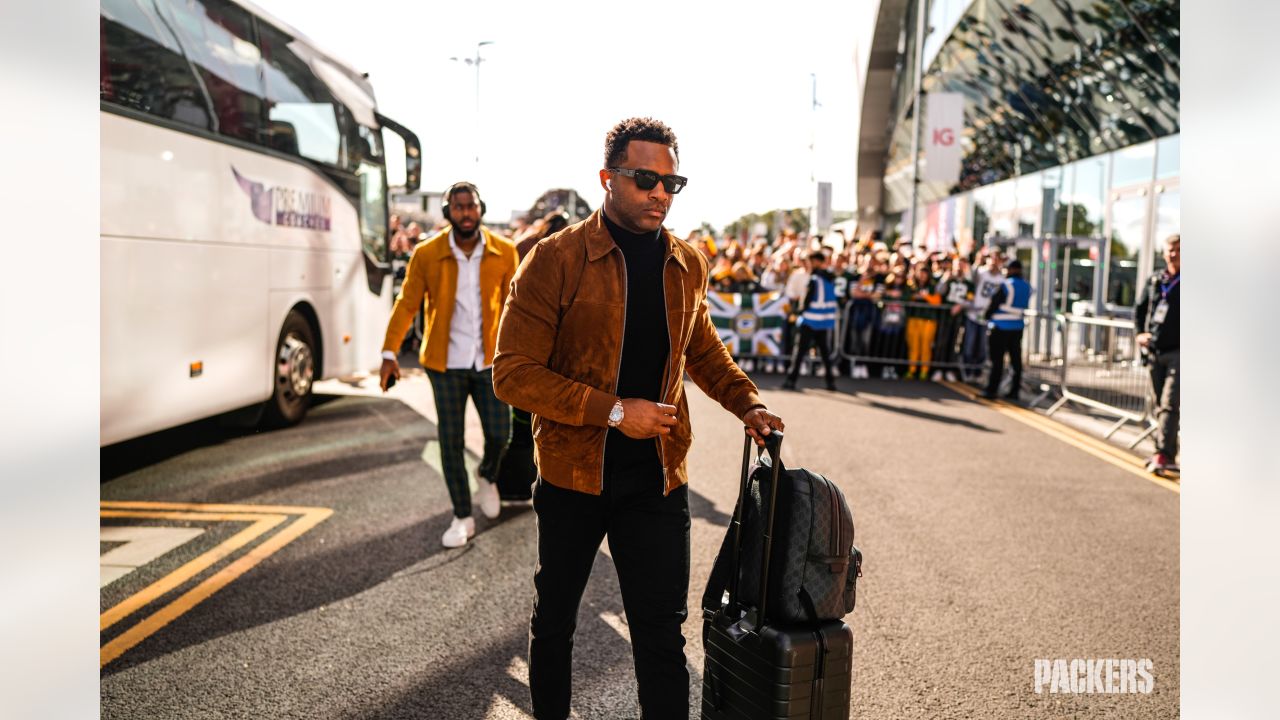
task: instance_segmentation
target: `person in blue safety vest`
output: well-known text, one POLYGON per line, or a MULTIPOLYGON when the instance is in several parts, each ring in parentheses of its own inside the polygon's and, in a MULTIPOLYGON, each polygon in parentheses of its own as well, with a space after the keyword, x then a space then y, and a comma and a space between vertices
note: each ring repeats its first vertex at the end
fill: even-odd
POLYGON ((1013 401, 1018 399, 1022 370, 1021 345, 1024 326, 1024 315, 1030 304, 1032 289, 1022 277, 1022 263, 1015 258, 1006 267, 1006 277, 992 298, 985 312, 989 330, 988 346, 991 368, 983 398, 995 400, 1003 375, 1005 353, 1009 355, 1012 372, 1012 384, 1005 397, 1013 401))
POLYGON ((786 390, 795 390, 801 363, 813 346, 819 350, 825 373, 826 389, 836 391, 831 356, 833 331, 835 327, 838 303, 833 276, 827 269, 827 255, 821 251, 814 251, 809 256, 812 269, 805 298, 802 303, 797 322, 799 338, 793 352, 787 376, 782 387, 786 390))

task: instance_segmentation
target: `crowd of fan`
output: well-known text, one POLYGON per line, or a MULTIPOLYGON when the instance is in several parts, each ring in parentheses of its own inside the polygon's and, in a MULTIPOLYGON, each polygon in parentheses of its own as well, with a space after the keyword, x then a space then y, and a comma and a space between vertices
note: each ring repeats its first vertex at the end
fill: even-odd
MULTIPOLYGON (((811 271, 810 252, 820 248, 827 256, 826 268, 832 273, 842 318, 840 337, 835 339, 839 373, 854 378, 957 379, 975 380, 986 359, 986 323, 982 315, 1002 276, 1003 255, 996 248, 984 247, 970 253, 931 251, 901 243, 891 246, 875 230, 852 242, 839 229, 826 239, 785 228, 774 243, 760 235, 747 240, 725 236, 720 240, 696 230, 686 239, 706 255, 711 266, 710 283, 713 290, 730 293, 762 293, 776 291, 786 295, 791 314, 783 332, 783 356, 762 362, 752 361, 749 366, 785 373, 794 337, 795 310, 805 296, 811 271), (932 368, 935 363, 946 366, 946 370, 932 368)), ((507 230, 512 241, 525 251, 539 240, 569 225, 569 215, 558 208, 538 218, 520 218, 507 230)), ((393 258, 406 261, 416 244, 430 236, 416 219, 403 224, 400 216, 392 214, 390 247, 393 258)), ((442 220, 430 232, 436 232, 448 225, 442 220)))
MULTIPOLYGON (((983 247, 972 253, 930 251, 903 243, 891 246, 874 230, 857 241, 848 241, 840 230, 827 239, 784 229, 775 245, 758 236, 745 243, 730 237, 717 242, 713 237, 696 231, 687 238, 707 256, 711 266, 710 284, 715 291, 738 293, 782 292, 794 309, 805 295, 811 270, 810 252, 818 248, 827 256, 826 266, 832 274, 842 318, 841 335, 836 341, 841 355, 858 359, 855 363, 842 356, 838 365, 845 376, 917 379, 954 379, 963 373, 966 380, 975 380, 986 358, 986 322, 982 314, 1002 279, 1003 254, 995 248, 983 247), (934 364, 949 366, 945 370, 935 369, 934 364)), ((784 357, 762 367, 785 371, 794 334, 790 321, 784 328, 784 357)))

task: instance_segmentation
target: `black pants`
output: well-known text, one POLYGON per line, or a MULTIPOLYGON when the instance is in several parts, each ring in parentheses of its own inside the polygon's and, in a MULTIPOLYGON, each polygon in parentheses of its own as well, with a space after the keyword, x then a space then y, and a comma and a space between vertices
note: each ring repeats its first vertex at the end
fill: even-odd
POLYGON ((1012 383, 1008 396, 1016 398, 1019 394, 1022 371, 1021 349, 1023 330, 1003 330, 998 328, 990 330, 988 342, 991 369, 985 394, 992 397, 997 394, 1003 374, 1005 353, 1009 355, 1012 372, 1012 383))
POLYGON ((1155 412, 1158 425, 1156 438, 1157 452, 1165 456, 1169 462, 1176 462, 1178 450, 1178 437, 1180 417, 1180 357, 1178 348, 1153 355, 1150 371, 1156 402, 1155 412))
POLYGON ((663 497, 663 475, 656 469, 606 472, 602 496, 561 489, 539 478, 534 489, 534 503, 538 533, 538 563, 534 577, 536 599, 530 624, 529 677, 534 716, 540 720, 562 720, 568 716, 571 696, 571 658, 578 608, 601 541, 607 535, 621 590, 623 605, 630 631, 642 717, 651 720, 688 719, 689 683, 681 626, 688 616, 687 600, 690 568, 690 520, 687 485, 663 497))
POLYGON ((787 375, 786 382, 792 385, 796 382, 802 362, 808 355, 810 348, 817 347, 826 373, 825 377, 829 385, 835 381, 832 372, 831 349, 831 341, 832 331, 814 329, 807 325, 798 325, 798 341, 791 358, 790 365, 787 375))

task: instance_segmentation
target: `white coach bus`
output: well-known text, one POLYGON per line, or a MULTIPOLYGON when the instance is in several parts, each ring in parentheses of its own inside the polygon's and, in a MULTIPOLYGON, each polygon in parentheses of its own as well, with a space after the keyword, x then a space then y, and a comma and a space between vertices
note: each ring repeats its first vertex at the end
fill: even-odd
POLYGON ((318 49, 295 30, 241 0, 101 0, 101 445, 107 445, 228 411, 257 406, 277 425, 298 422, 308 410, 312 381, 378 367, 381 336, 391 304, 392 279, 388 262, 386 165, 381 132, 384 128, 404 138, 407 187, 419 186, 420 146, 412 132, 378 114, 368 78, 318 49))

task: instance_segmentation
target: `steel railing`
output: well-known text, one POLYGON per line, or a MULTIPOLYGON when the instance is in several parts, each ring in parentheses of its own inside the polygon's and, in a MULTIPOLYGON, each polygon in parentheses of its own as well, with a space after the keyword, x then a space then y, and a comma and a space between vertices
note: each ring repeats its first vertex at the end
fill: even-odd
MULTIPOLYGON (((1031 408, 1050 398, 1054 399, 1045 414, 1052 415, 1071 402, 1116 419, 1102 436, 1109 438, 1130 422, 1145 428, 1129 446, 1133 448, 1154 431, 1153 398, 1148 371, 1142 364, 1131 321, 1066 314, 1044 314, 1028 310, 1022 342, 1023 385, 1034 393, 1031 408)), ((966 323, 966 313, 951 304, 936 305, 915 301, 886 298, 873 302, 850 301, 839 311, 833 336, 835 361, 844 360, 845 369, 865 368, 869 377, 902 375, 917 367, 932 375, 935 371, 958 372, 966 379, 985 386, 989 364, 985 323, 966 323)), ((789 364, 791 347, 781 343, 781 355, 734 355, 752 370, 784 372, 789 364)), ((819 360, 813 356, 801 359, 803 375, 818 375, 819 360)))
POLYGON ((1060 397, 1046 412, 1050 415, 1068 403, 1080 404, 1117 418, 1102 437, 1109 438, 1127 424, 1145 425, 1144 430, 1128 447, 1133 448, 1154 430, 1153 397, 1149 371, 1143 366, 1132 321, 1065 314, 1059 316, 1062 321, 1062 371, 1059 389, 1060 397))
POLYGON ((939 304, 893 299, 883 299, 875 302, 854 300, 848 303, 839 316, 837 324, 838 355, 853 364, 862 365, 878 375, 884 368, 919 370, 928 374, 938 370, 967 370, 963 355, 964 313, 951 304, 939 304))

